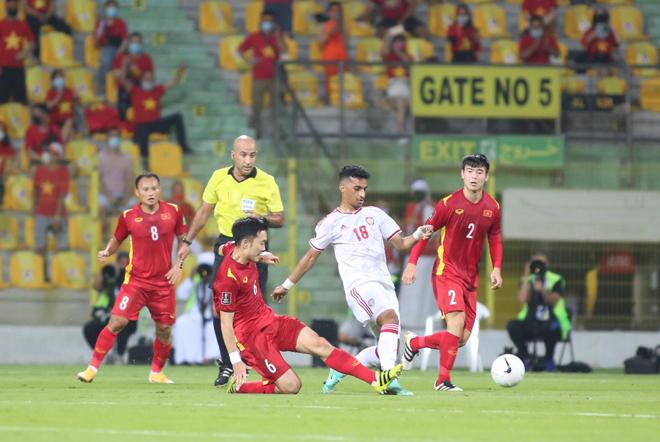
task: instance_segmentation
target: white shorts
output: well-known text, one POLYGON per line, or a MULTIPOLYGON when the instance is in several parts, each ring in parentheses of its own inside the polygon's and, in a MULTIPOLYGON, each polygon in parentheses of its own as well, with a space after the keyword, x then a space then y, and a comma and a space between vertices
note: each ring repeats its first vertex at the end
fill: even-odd
POLYGON ((365 325, 375 321, 384 311, 392 309, 399 315, 399 305, 394 289, 378 282, 368 282, 352 289, 346 296, 347 303, 355 318, 361 323, 365 325))
POLYGON ((411 95, 410 87, 408 78, 391 78, 388 83, 387 92, 387 97, 391 99, 401 98, 404 99, 409 99, 411 95))

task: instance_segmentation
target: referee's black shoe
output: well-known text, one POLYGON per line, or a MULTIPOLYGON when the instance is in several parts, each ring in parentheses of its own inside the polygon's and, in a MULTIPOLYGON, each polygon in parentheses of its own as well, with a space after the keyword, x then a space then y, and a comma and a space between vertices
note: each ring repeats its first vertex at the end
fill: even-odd
POLYGON ((222 361, 219 358, 216 362, 217 366, 218 364, 219 371, 218 375, 214 382, 214 387, 220 387, 224 386, 228 383, 229 379, 233 373, 233 369, 231 365, 223 365, 222 361))

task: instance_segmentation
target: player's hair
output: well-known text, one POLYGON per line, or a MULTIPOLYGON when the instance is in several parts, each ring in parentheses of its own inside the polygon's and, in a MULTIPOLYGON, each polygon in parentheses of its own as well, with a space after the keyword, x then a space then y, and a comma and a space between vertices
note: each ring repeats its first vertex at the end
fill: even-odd
POLYGON ((150 172, 143 172, 135 178, 135 188, 137 189, 139 184, 142 179, 146 179, 153 178, 157 180, 160 185, 160 179, 158 175, 154 173, 150 172))
POLYGON ((63 76, 64 74, 62 70, 60 69, 54 69, 51 73, 51 77, 50 75, 51 80, 52 80, 58 76, 63 76))
POLYGON ((270 17, 275 18, 275 14, 273 10, 269 9, 264 9, 261 14, 261 18, 263 18, 267 16, 270 17))
POLYGON ((246 217, 236 220, 232 226, 232 235, 234 240, 237 245, 240 244, 243 239, 251 239, 257 236, 259 232, 268 230, 268 226, 264 217, 246 217))
POLYGON ((530 24, 534 22, 538 22, 541 24, 543 24, 543 18, 540 16, 536 15, 532 15, 530 18, 529 22, 530 24))
POLYGON ((362 167, 355 165, 345 165, 339 172, 338 177, 340 181, 347 178, 351 178, 370 179, 370 173, 362 167))
POLYGON ((490 166, 488 158, 484 154, 478 153, 470 154, 465 156, 462 161, 462 170, 464 170, 467 166, 476 168, 480 167, 484 167, 487 173, 489 172, 489 168, 490 166))
POLYGON ((128 37, 130 39, 134 37, 137 37, 141 39, 142 41, 143 37, 143 36, 141 32, 135 31, 133 32, 131 32, 128 37))

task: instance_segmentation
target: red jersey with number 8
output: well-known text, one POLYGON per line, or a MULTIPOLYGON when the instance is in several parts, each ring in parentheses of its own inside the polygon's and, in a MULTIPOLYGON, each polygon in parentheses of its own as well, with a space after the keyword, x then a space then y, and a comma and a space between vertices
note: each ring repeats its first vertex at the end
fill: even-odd
POLYGON ((139 204, 121 213, 114 235, 115 239, 121 242, 130 235, 130 242, 129 263, 126 269, 125 283, 146 287, 170 287, 165 275, 171 269, 172 249, 175 236, 179 236, 187 232, 182 211, 177 205, 161 201, 158 210, 152 214, 145 213, 139 204))

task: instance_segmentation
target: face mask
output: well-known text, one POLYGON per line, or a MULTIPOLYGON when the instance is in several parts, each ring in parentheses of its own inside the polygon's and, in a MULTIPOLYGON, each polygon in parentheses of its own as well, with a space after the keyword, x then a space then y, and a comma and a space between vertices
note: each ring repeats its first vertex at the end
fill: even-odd
POLYGON ((59 90, 64 89, 65 85, 65 81, 63 77, 56 77, 53 81, 52 83, 54 88, 59 89, 59 90))
POLYGON ((274 24, 272 22, 268 21, 261 23, 260 28, 263 33, 267 33, 271 32, 274 28, 274 24))
POLYGON ((142 47, 140 43, 134 42, 130 42, 128 48, 130 53, 134 55, 141 53, 142 49, 142 47))
POLYGON ((109 18, 113 18, 117 16, 117 12, 118 12, 117 8, 113 6, 108 6, 105 11, 105 15, 109 18))
POLYGON ((51 154, 47 152, 43 152, 45 153, 42 153, 41 158, 42 163, 46 164, 50 163, 51 159, 51 154))
POLYGON ((143 90, 147 91, 151 91, 154 87, 154 85, 152 81, 142 81, 141 85, 143 90))
POLYGON ((542 37, 543 33, 543 30, 538 28, 534 28, 536 29, 531 29, 530 33, 531 35, 534 39, 538 39, 542 37))
POLYGON ((10 17, 14 18, 18 16, 18 9, 16 8, 10 8, 6 10, 7 15, 10 17))
POLYGON ((111 149, 116 150, 118 150, 120 146, 120 138, 117 136, 111 136, 108 140, 108 145, 111 149))
POLYGON ((600 38, 605 38, 607 37, 609 33, 609 29, 607 25, 603 23, 599 23, 598 25, 597 23, 595 30, 595 34, 600 38))
POLYGON ((416 202, 420 202, 426 199, 426 192, 422 191, 414 191, 412 195, 414 201, 416 202))
POLYGON ((42 122, 41 118, 37 116, 33 116, 32 119, 32 123, 36 125, 38 125, 42 123, 42 122))
POLYGON ((460 14, 456 16, 456 20, 457 22, 460 26, 464 26, 468 22, 469 18, 467 15, 463 14, 460 14))

